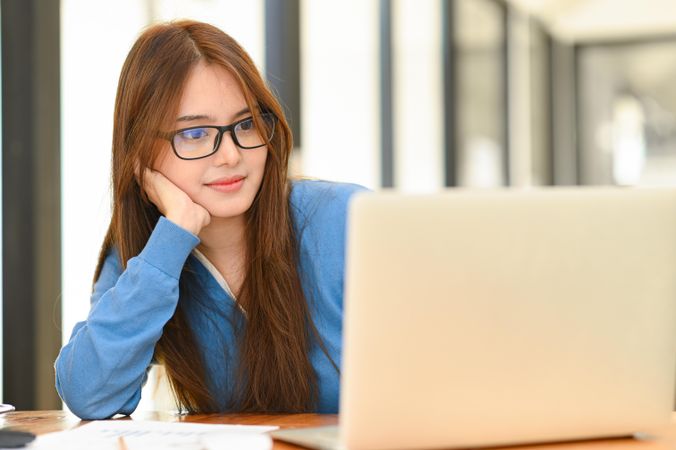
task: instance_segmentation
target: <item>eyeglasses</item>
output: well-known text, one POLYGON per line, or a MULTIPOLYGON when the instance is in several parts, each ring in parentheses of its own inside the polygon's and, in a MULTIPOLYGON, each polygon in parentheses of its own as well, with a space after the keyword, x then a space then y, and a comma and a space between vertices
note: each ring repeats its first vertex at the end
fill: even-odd
POLYGON ((240 149, 252 149, 264 146, 270 142, 274 134, 276 118, 272 113, 261 113, 259 116, 260 122, 264 129, 258 129, 253 117, 249 117, 226 126, 196 126, 180 129, 168 134, 166 138, 170 141, 174 152, 179 159, 190 160, 205 158, 215 153, 218 149, 224 133, 230 131, 234 142, 240 149))

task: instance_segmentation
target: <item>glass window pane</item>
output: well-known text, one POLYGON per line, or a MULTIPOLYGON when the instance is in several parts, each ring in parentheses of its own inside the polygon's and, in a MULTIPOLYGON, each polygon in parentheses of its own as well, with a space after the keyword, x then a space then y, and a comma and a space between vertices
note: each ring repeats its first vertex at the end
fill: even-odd
POLYGON ((483 187, 501 186, 505 183, 503 166, 505 135, 506 106, 504 102, 503 43, 503 12, 497 2, 486 0, 460 0, 453 2, 456 6, 455 26, 456 30, 457 80, 457 137, 459 174, 457 183, 462 186, 483 187))
POLYGON ((379 89, 378 0, 348 0, 337 2, 302 0, 300 5, 301 15, 301 79, 302 149, 299 164, 301 173, 306 176, 359 183, 374 188, 380 185, 379 164, 380 142, 379 89), (345 32, 347 23, 350 31, 345 32))
POLYGON ((580 146, 582 162, 582 183, 587 184, 654 185, 676 185, 676 87, 673 82, 676 77, 676 62, 673 57, 676 47, 676 39, 664 40, 601 44, 581 48, 579 55, 580 85, 579 89, 580 115, 580 146))

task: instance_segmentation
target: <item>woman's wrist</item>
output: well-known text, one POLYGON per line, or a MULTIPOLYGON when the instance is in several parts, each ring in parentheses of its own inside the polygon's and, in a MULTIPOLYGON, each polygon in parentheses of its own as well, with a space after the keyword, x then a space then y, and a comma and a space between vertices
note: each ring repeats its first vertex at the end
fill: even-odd
POLYGON ((167 214, 165 217, 176 225, 197 236, 201 230, 202 226, 201 222, 198 218, 192 217, 189 215, 171 214, 167 214))

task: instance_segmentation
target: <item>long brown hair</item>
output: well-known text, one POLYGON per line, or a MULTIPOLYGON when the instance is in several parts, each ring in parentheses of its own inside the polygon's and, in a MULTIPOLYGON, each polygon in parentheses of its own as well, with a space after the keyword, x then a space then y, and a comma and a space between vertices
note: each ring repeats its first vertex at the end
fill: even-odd
MULTIPOLYGON (((223 67, 238 81, 250 110, 272 112, 277 118, 274 136, 268 147, 268 154, 261 188, 246 215, 246 273, 237 301, 246 312, 237 333, 236 365, 233 397, 226 409, 241 411, 298 412, 313 410, 317 403, 317 379, 309 358, 309 351, 318 334, 312 322, 297 268, 299 255, 289 204, 289 184, 287 170, 292 144, 291 132, 278 102, 266 86, 250 57, 230 36, 210 25, 192 21, 180 21, 154 25, 141 34, 128 55, 120 76, 115 106, 112 157, 113 208, 111 222, 101 249, 95 279, 99 276, 104 261, 111 248, 116 248, 123 266, 144 247, 160 215, 143 193, 135 176, 135 166, 152 167, 163 146, 156 133, 173 125, 186 78, 193 67, 200 61, 223 67)), ((164 364, 179 407, 191 412, 208 412, 222 410, 207 383, 204 359, 213 355, 203 355, 189 326, 182 299, 189 290, 187 284, 192 278, 185 267, 180 282, 180 297, 175 314, 166 325, 155 349, 155 358, 164 364)))

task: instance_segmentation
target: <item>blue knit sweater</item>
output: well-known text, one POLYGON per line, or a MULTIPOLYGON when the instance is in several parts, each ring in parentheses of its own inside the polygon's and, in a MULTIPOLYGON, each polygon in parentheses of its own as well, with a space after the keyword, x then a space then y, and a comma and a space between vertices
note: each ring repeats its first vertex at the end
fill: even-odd
MULTIPOLYGON (((195 290, 197 300, 186 304, 186 313, 204 360, 208 385, 223 409, 227 409, 232 387, 235 359, 234 331, 231 320, 236 303, 213 269, 193 251, 201 241, 194 235, 161 216, 142 252, 128 261, 126 270, 122 269, 117 252, 113 250, 108 254, 92 293, 90 311, 86 320, 75 325, 70 340, 62 349, 56 361, 56 387, 62 399, 75 414, 84 419, 108 418, 116 414, 131 414, 138 405, 148 369, 152 361, 155 345, 160 338, 164 326, 174 314, 179 298, 179 278, 185 265, 191 270, 199 288, 195 290)), ((315 325, 333 361, 341 364, 344 261, 347 203, 353 193, 365 189, 360 186, 319 181, 296 181, 293 185, 290 197, 290 204, 300 248, 299 270, 302 284, 315 325)), ((338 410, 339 374, 321 349, 316 345, 311 351, 310 360, 317 375, 319 392, 318 413, 334 413, 338 410)))

